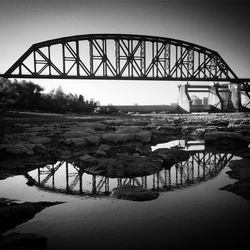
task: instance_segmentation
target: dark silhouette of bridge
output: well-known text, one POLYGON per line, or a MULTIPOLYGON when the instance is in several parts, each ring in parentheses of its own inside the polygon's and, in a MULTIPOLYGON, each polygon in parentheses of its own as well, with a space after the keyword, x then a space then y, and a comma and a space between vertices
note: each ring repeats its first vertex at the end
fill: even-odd
POLYGON ((66 37, 46 41, 32 45, 4 74, 3 76, 7 78, 45 78, 76 79, 107 79, 152 80, 175 80, 184 81, 188 80, 203 81, 234 81, 238 79, 236 75, 228 65, 218 53, 210 49, 184 41, 174 39, 150 36, 118 34, 95 34, 91 35, 85 35, 66 37))
MULTIPOLYGON (((34 44, 3 74, 0 77, 9 78, 30 78, 39 79, 43 78, 52 79, 97 79, 130 80, 150 80, 173 81, 185 81, 226 82, 230 84, 236 84, 240 87, 236 90, 228 89, 232 92, 233 106, 235 109, 239 110, 241 106, 240 97, 242 91, 244 95, 246 106, 250 106, 249 85, 250 79, 239 79, 234 72, 219 54, 218 52, 189 42, 168 38, 152 36, 125 34, 89 34, 87 35, 82 35, 58 38, 34 44)), ((179 104, 185 111, 190 111, 190 99, 188 95, 188 88, 183 87, 179 92, 180 99, 179 104)), ((217 88, 211 91, 216 96, 215 101, 210 104, 217 105, 221 110, 223 100, 217 88)))

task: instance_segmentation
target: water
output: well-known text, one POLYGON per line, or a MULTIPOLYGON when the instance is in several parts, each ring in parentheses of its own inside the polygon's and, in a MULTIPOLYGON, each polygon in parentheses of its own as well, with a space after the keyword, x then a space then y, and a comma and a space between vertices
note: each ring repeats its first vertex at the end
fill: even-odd
POLYGON ((247 240, 247 231, 244 231, 244 226, 249 226, 249 202, 231 193, 219 189, 224 186, 236 182, 226 175, 228 161, 238 158, 230 154, 205 152, 202 142, 174 141, 164 145, 157 145, 157 147, 180 147, 191 152, 191 156, 188 161, 176 164, 169 170, 164 170, 150 176, 131 179, 119 178, 112 179, 99 176, 94 177, 86 173, 79 173, 79 169, 70 163, 62 162, 29 172, 27 176, 19 176, 11 177, 0 182, 0 196, 23 201, 65 201, 66 203, 45 209, 28 222, 16 227, 17 232, 30 232, 46 236, 48 240, 48 249, 133 249, 143 248, 148 249, 160 249, 164 248, 175 249, 216 249, 221 248, 229 249, 236 246, 239 250, 239 239, 242 244, 247 240), (109 196, 110 190, 124 183, 129 183, 133 185, 143 185, 145 188, 159 190, 160 194, 158 199, 145 202, 138 202, 118 200, 109 196), (33 186, 26 185, 28 179, 32 180, 33 186), (53 168, 58 170, 51 174, 53 168))

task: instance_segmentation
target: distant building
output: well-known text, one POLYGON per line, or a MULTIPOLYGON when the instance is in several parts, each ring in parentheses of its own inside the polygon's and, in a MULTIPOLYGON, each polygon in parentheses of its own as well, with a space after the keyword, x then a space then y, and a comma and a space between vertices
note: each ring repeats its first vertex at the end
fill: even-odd
POLYGON ((202 104, 204 105, 208 105, 208 97, 203 97, 203 103, 202 104))
POLYGON ((171 103, 170 106, 175 107, 179 106, 178 105, 178 103, 171 103))
POLYGON ((202 99, 201 99, 198 97, 194 95, 191 96, 192 104, 193 105, 202 105, 202 99))

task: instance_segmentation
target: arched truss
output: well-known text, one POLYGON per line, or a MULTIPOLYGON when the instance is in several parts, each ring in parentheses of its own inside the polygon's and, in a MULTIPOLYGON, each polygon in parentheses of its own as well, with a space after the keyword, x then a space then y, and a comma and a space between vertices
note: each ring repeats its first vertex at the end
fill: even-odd
POLYGON ((232 70, 217 52, 188 42, 167 38, 138 35, 116 34, 92 34, 67 37, 46 41, 32 45, 3 76, 7 78, 47 78, 70 79, 118 79, 141 80, 168 80, 209 81, 229 81, 238 79, 232 70))

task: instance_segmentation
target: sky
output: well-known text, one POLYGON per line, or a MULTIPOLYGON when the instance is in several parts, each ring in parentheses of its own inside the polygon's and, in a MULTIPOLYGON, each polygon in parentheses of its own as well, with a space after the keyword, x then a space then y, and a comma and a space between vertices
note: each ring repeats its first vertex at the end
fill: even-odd
MULTIPOLYGON (((0 73, 4 73, 32 44, 55 38, 74 35, 101 33, 117 33, 151 35, 174 38, 190 42, 207 47, 218 52, 234 71, 238 77, 250 78, 250 34, 249 30, 250 22, 249 15, 250 1, 207 1, 203 0, 191 1, 186 0, 168 1, 153 0, 149 1, 137 0, 118 0, 114 1, 104 0, 93 0, 89 1, 71 0, 0 0, 0 73)), ((30 79, 45 88, 45 92, 55 89, 60 85, 66 93, 81 94, 87 99, 92 98, 104 105, 111 104, 115 105, 122 104, 131 105, 136 104, 169 104, 177 101, 178 91, 178 82, 146 81, 70 80, 30 79)))

